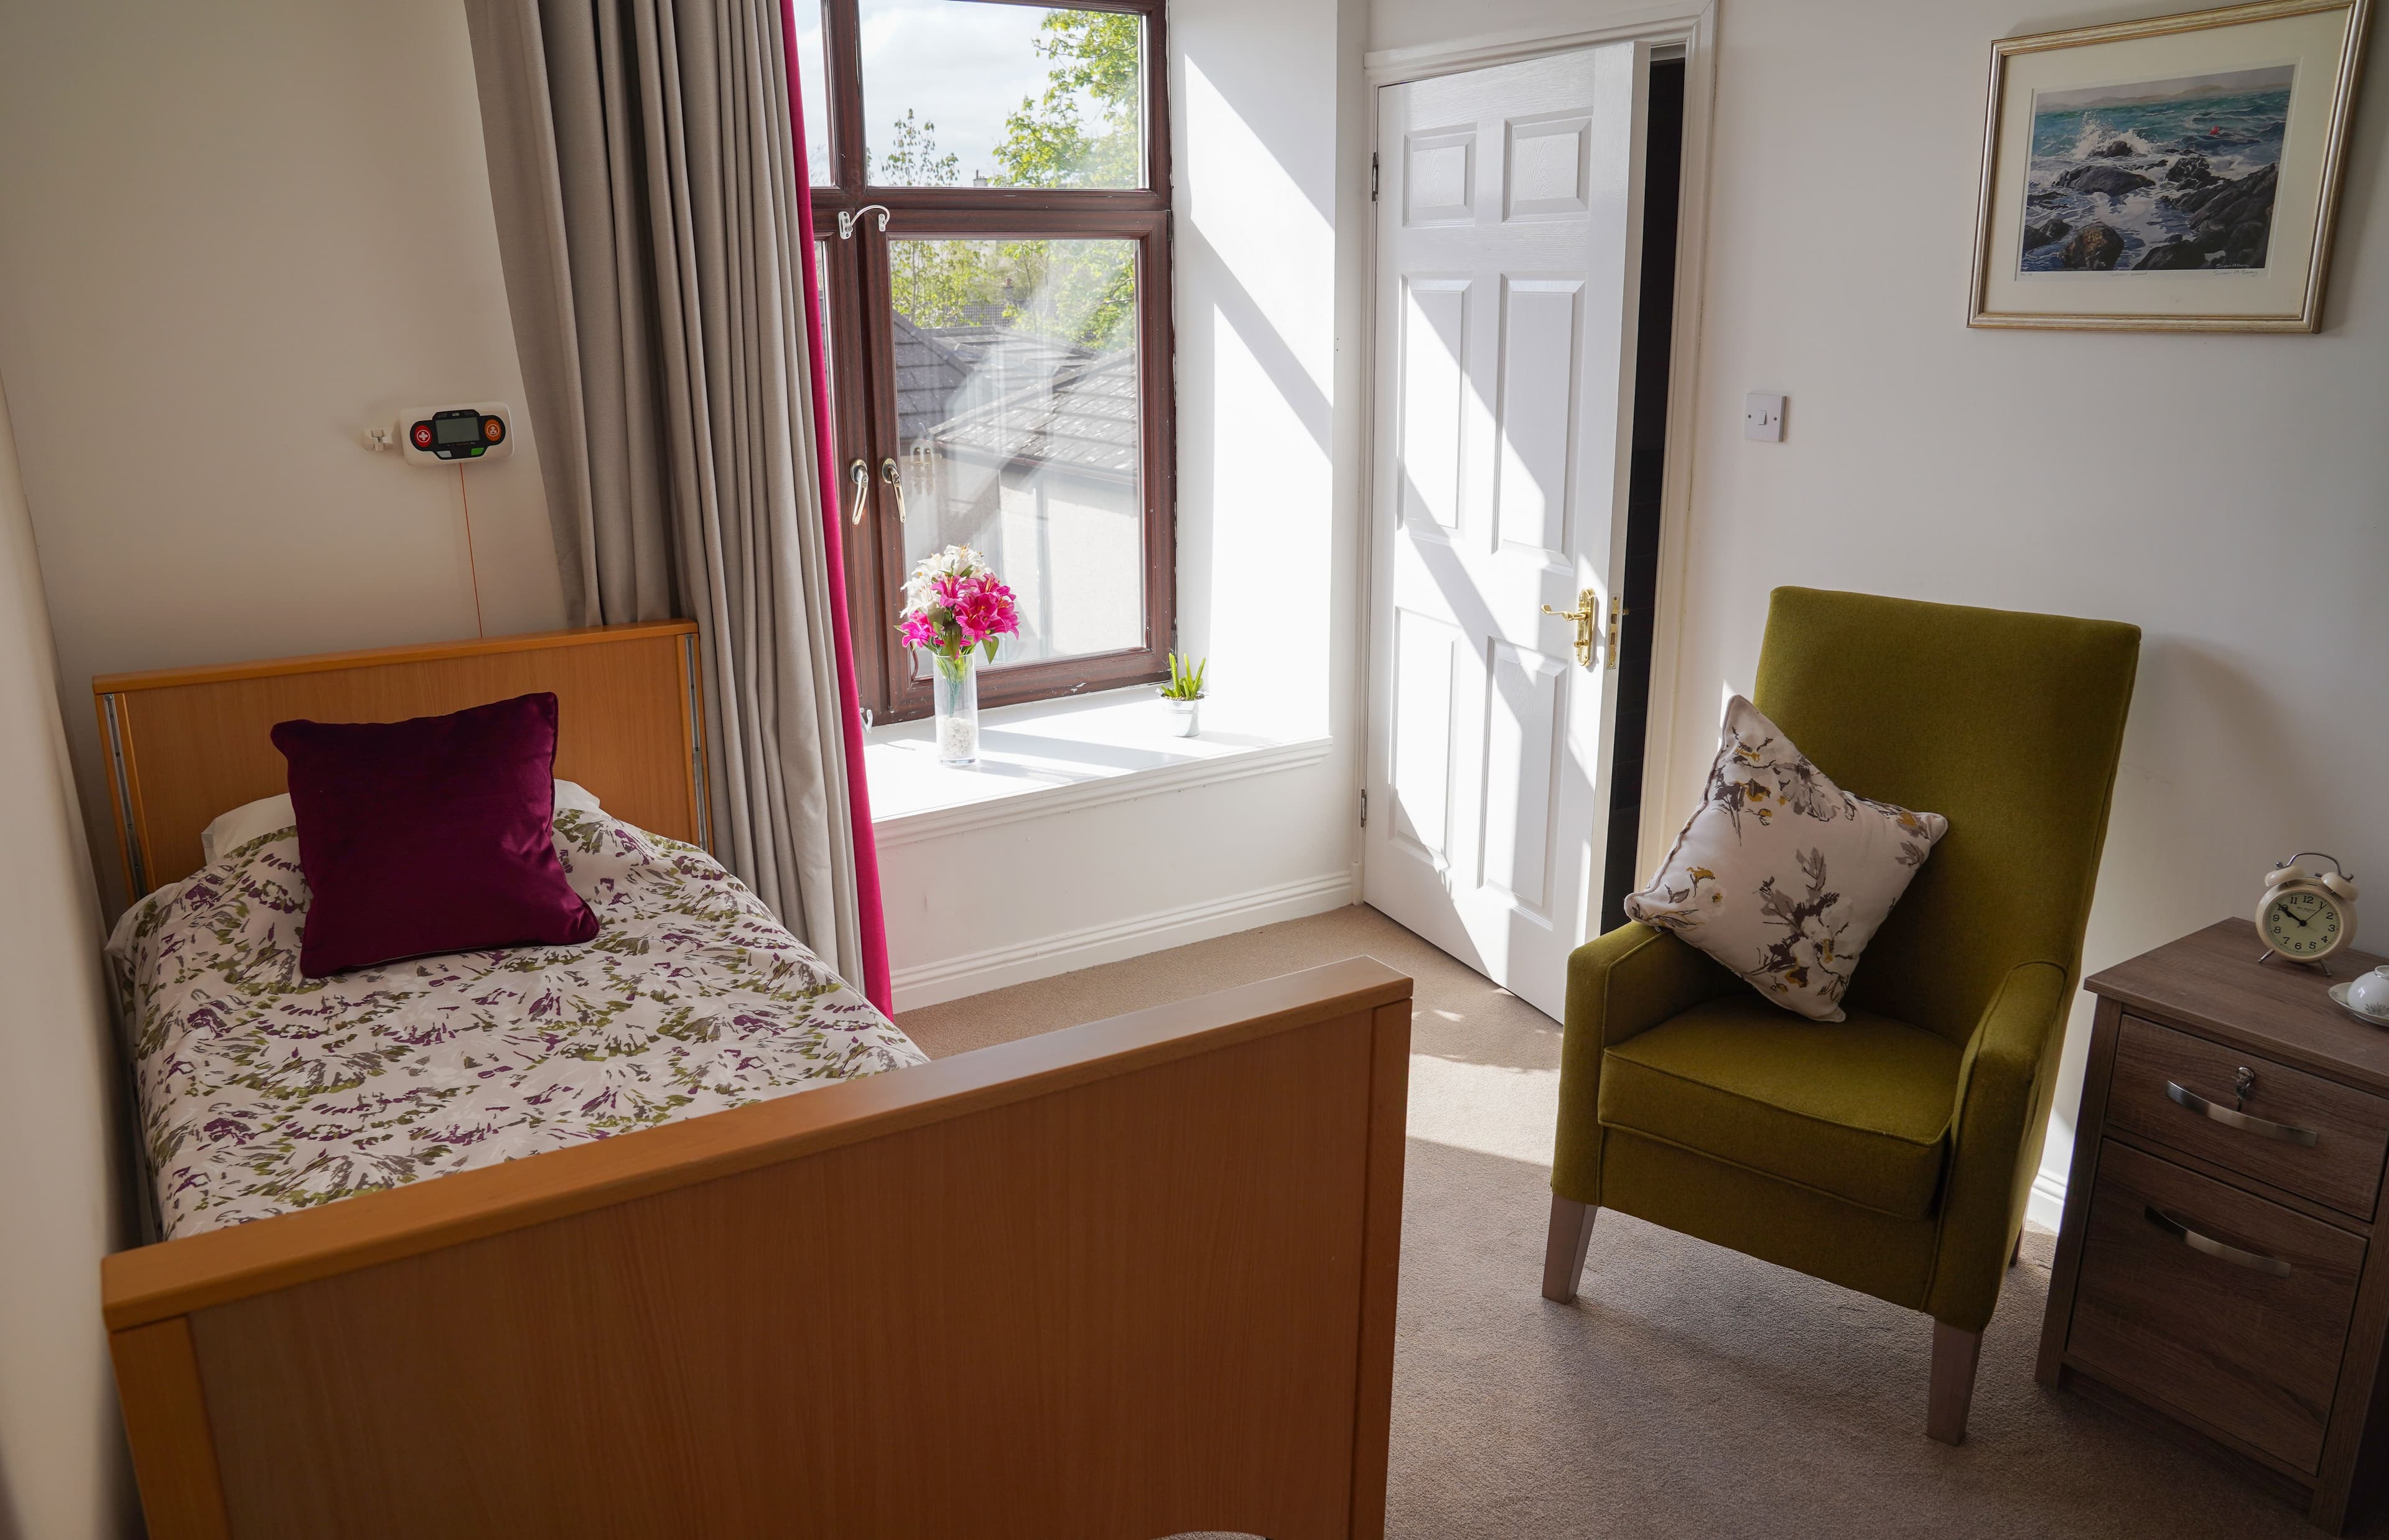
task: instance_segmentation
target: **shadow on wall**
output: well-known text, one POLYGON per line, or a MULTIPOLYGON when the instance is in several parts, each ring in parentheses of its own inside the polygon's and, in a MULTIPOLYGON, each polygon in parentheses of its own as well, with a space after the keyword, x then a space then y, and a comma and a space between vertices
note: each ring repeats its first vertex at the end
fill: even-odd
POLYGON ((1200 227, 1190 223, 1180 237, 1176 257, 1182 265, 1191 259, 1207 264, 1212 304, 1220 319, 1249 352, 1295 419, 1300 423, 1323 456, 1331 453, 1332 413, 1327 392, 1307 369, 1220 253, 1205 238, 1200 227))
MULTIPOLYGON (((2315 811, 2335 807, 2345 792, 2332 782, 2338 757, 2321 751, 2281 752, 2281 745, 2298 742, 2295 724, 2254 657, 2213 643, 2161 632, 2144 636, 2097 893, 2082 950, 2087 974, 2216 921, 2215 894, 2242 894, 2253 903, 2259 873, 2303 845, 2334 840, 2333 821, 2315 811), (2253 788, 2222 816, 2220 788, 2253 788)), ((2093 1008, 2090 997, 2076 991, 2055 1097, 2047 1172, 2062 1174, 2071 1141, 2093 1008)), ((2375 856, 2350 847, 2332 852, 2361 870, 2375 856)))
MULTIPOLYGON (((2101 877, 2100 904, 2087 959, 2131 956, 2214 920, 2211 895, 2244 891, 2253 903, 2257 875, 2301 843, 2334 837, 2328 826, 2312 828, 2316 809, 2332 808, 2343 795, 2334 755, 2281 751, 2298 739, 2295 726, 2253 657, 2180 636, 2154 635, 2145 639, 2101 877), (2212 794, 2217 787, 2250 787, 2254 795, 2235 815, 2215 819, 2212 794), (2194 826, 2201 837, 2184 840, 2182 832, 2194 826)), ((2359 849, 2334 853, 2360 865, 2369 857, 2359 849)))
POLYGON ((1330 301, 1335 272, 1334 102, 1288 86, 1309 58, 1324 58, 1332 28, 1307 39, 1297 16, 1282 49, 1263 57, 1241 43, 1256 7, 1242 0, 1209 0, 1172 15, 1174 109, 1182 128, 1178 209, 1173 221, 1178 363, 1180 646, 1211 655, 1215 679, 1281 732, 1325 728, 1336 638, 1330 612, 1347 581, 1335 564, 1335 306, 1330 301))

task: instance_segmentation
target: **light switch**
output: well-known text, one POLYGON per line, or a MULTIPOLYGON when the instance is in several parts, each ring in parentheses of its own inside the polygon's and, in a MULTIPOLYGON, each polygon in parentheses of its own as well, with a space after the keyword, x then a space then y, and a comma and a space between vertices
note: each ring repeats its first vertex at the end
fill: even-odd
POLYGON ((1744 437, 1750 439, 1776 442, 1782 440, 1784 414, 1787 398, 1782 394, 1751 392, 1745 396, 1744 437))

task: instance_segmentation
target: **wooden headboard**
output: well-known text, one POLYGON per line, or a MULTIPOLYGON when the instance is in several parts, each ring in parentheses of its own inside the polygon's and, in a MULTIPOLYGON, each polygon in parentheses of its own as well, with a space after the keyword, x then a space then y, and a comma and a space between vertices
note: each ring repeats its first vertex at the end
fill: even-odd
POLYGON ((617 818, 669 837, 710 846, 696 627, 691 621, 664 621, 98 677, 93 686, 129 896, 136 898, 200 867, 200 833, 215 817, 239 805, 287 791, 286 766, 268 733, 281 720, 391 721, 447 712, 533 692, 553 691, 560 703, 555 773, 586 786, 617 818))

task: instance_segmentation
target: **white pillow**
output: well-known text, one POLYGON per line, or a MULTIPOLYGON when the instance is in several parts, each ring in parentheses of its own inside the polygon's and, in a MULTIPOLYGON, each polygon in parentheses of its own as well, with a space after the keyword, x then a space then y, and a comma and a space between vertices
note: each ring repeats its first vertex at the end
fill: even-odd
MULTIPOLYGON (((219 816, 209 824, 201 834, 203 865, 212 865, 224 852, 227 853, 261 836, 296 827, 292 800, 287 793, 249 802, 219 816)), ((559 779, 555 782, 554 811, 576 810, 594 813, 602 811, 598 799, 578 783, 559 779)))
POLYGON ((1844 1020, 1839 1004, 1864 949, 1948 827, 1944 816, 1898 808, 1840 790, 1744 697, 1732 698, 1704 798, 1649 887, 1624 899, 1625 912, 1635 921, 1668 930, 1736 973, 1771 1001, 1816 1021, 1844 1020))

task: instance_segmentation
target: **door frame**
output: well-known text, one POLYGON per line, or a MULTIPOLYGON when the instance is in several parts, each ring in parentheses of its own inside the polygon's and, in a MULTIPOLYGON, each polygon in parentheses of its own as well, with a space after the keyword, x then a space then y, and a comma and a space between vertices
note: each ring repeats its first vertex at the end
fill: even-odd
MULTIPOLYGON (((1487 33, 1446 43, 1370 52, 1363 58, 1373 164, 1380 153, 1378 92, 1386 87, 1610 43, 1646 41, 1657 59, 1681 58, 1685 65, 1684 119, 1656 597, 1659 613, 1652 641, 1650 697, 1644 742, 1644 791, 1638 829, 1636 871, 1645 870, 1645 857, 1667 847, 1691 810, 1678 808, 1673 748, 1680 683, 1693 455, 1696 439, 1701 326, 1715 91, 1717 0, 1683 0, 1627 13, 1599 26, 1487 33)), ((1361 424, 1361 499, 1355 645, 1360 661, 1354 709, 1355 805, 1365 809, 1374 724, 1371 713, 1376 659, 1370 645, 1374 597, 1374 436, 1377 393, 1385 386, 1376 370, 1376 316, 1373 302, 1368 305, 1358 354, 1368 403, 1361 424)), ((1373 198, 1364 235, 1362 294, 1374 297, 1379 252, 1373 198)), ((1352 901, 1361 901, 1365 838, 1356 821, 1352 847, 1352 901)), ((1587 896, 1597 926, 1600 894, 1587 896)))

